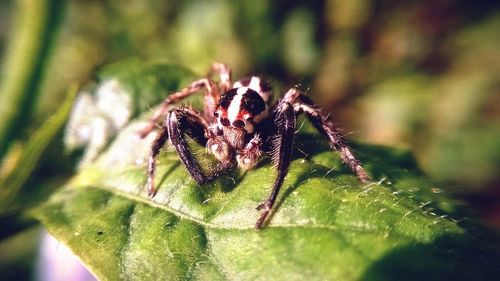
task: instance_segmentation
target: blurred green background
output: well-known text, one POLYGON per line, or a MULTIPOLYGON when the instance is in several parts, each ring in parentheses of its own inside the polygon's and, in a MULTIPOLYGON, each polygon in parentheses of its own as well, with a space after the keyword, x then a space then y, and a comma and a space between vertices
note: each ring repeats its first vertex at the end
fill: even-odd
MULTIPOLYGON (((407 148, 413 151, 423 171, 441 187, 451 191, 473 207, 485 221, 496 228, 500 228, 500 3, 494 0, 458 1, 329 0, 325 1, 202 1, 118 0, 97 1, 27 0, 0 0, 0 156, 4 159, 0 175, 8 173, 9 165, 4 164, 13 159, 19 144, 28 141, 32 135, 63 102, 69 85, 76 82, 82 85, 93 79, 96 70, 104 65, 134 56, 144 61, 159 60, 178 62, 201 74, 205 74, 212 61, 220 61, 232 66, 235 78, 248 74, 264 75, 274 81, 278 93, 298 83, 309 89, 309 96, 332 112, 335 119, 348 137, 358 141, 407 148)), ((17 216, 28 206, 37 202, 71 175, 74 164, 62 151, 60 134, 48 145, 36 166, 20 187, 22 196, 12 206, 1 208, 0 275, 7 279, 15 275, 30 278, 30 271, 36 252, 37 229, 17 232, 32 223, 17 216)))

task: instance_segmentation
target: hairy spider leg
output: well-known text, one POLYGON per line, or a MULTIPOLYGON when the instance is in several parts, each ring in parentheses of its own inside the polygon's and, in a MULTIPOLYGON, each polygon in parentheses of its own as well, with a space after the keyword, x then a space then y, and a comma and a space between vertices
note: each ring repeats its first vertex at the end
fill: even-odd
MULTIPOLYGON (((146 185, 146 190, 149 196, 154 196, 156 192, 154 183, 156 168, 156 160, 162 148, 169 137, 168 126, 169 120, 168 115, 163 122, 162 127, 157 136, 153 142, 151 148, 151 153, 148 160, 148 177, 146 185)), ((204 138, 203 131, 207 126, 206 121, 203 119, 193 110, 189 108, 179 108, 180 111, 186 112, 190 112, 190 122, 187 122, 187 124, 191 125, 189 129, 185 131, 201 145, 205 145, 207 140, 204 138)))
POLYGON ((181 90, 170 95, 163 101, 158 110, 156 110, 147 126, 144 127, 139 133, 140 137, 143 138, 149 134, 154 128, 159 119, 166 114, 170 105, 176 103, 185 98, 205 88, 206 89, 205 96, 205 109, 206 117, 210 119, 212 118, 211 114, 214 110, 220 97, 221 93, 224 93, 231 88, 232 81, 231 74, 231 70, 227 65, 220 63, 213 63, 207 76, 207 78, 203 78, 193 82, 189 86, 182 89, 181 90), (219 74, 220 84, 220 91, 212 80, 208 78, 212 76, 216 72, 219 74))
POLYGON ((193 82, 187 87, 183 89, 168 96, 154 113, 149 122, 139 133, 140 137, 143 138, 149 134, 153 130, 159 119, 167 113, 171 104, 174 104, 187 97, 205 88, 206 89, 205 96, 205 102, 206 110, 213 110, 220 96, 220 94, 215 83, 211 80, 207 78, 203 78, 193 82))
POLYGON ((328 138, 332 148, 340 152, 343 162, 349 166, 362 182, 369 182, 370 179, 362 167, 360 162, 354 155, 345 142, 343 136, 336 130, 330 117, 321 111, 321 109, 314 105, 310 99, 300 92, 297 87, 292 87, 285 95, 276 108, 276 115, 277 137, 273 142, 274 147, 272 152, 273 162, 277 164, 278 174, 273 186, 271 194, 268 199, 256 208, 262 211, 261 215, 256 224, 256 228, 260 229, 271 211, 289 168, 291 160, 293 144, 293 140, 296 123, 296 119, 299 114, 304 113, 315 127, 319 131, 328 138))
POLYGON ((328 139, 332 149, 339 151, 342 161, 351 168, 351 169, 363 183, 369 182, 370 178, 366 173, 363 168, 360 161, 354 156, 354 154, 350 148, 346 143, 341 133, 336 129, 332 120, 328 114, 326 114, 318 107, 306 96, 300 92, 300 90, 295 87, 289 90, 285 95, 284 100, 290 101, 293 105, 296 115, 304 113, 316 129, 324 135, 328 139))
MULTIPOLYGON (((193 155, 189 150, 189 147, 184 137, 184 132, 189 132, 193 130, 185 128, 203 125, 203 131, 207 130, 206 123, 201 124, 201 122, 205 120, 191 110, 187 110, 186 108, 176 108, 171 111, 167 117, 167 127, 172 143, 176 150, 181 160, 186 167, 188 171, 198 184, 201 185, 208 183, 214 180, 231 169, 234 168, 235 164, 231 162, 224 162, 220 163, 211 171, 209 175, 205 175, 201 169, 197 161, 193 155), (194 122, 188 122, 190 121, 196 121, 194 122)), ((199 138, 205 139, 205 145, 210 139, 200 135, 199 138)), ((202 129, 199 126, 198 129, 202 129)))
POLYGON ((148 196, 152 197, 156 194, 155 185, 156 164, 156 159, 164 144, 168 138, 168 130, 161 130, 155 139, 151 147, 151 153, 148 159, 148 176, 145 188, 148 196))
POLYGON ((361 182, 366 183, 371 180, 364 170, 359 160, 354 155, 352 151, 346 143, 343 137, 335 128, 332 121, 318 108, 314 106, 306 104, 296 103, 294 107, 296 111, 305 113, 308 118, 318 131, 320 131, 324 136, 328 138, 331 147, 336 150, 339 151, 342 161, 351 168, 351 169, 357 176, 361 182))
POLYGON ((273 140, 272 157, 273 162, 277 165, 278 173, 273 186, 271 194, 268 199, 257 207, 257 210, 261 210, 262 212, 260 217, 256 223, 255 227, 259 229, 262 228, 263 224, 268 216, 276 200, 278 194, 283 183, 284 179, 287 174, 291 160, 293 145, 294 133, 296 125, 296 116, 292 105, 284 99, 278 105, 273 113, 277 132, 276 139, 273 140))
POLYGON ((168 114, 158 135, 153 143, 148 165, 148 177, 146 185, 146 190, 149 196, 153 197, 156 193, 154 181, 156 166, 156 160, 161 149, 169 138, 174 146, 179 157, 193 179, 200 185, 208 183, 234 167, 234 164, 229 163, 219 163, 214 170, 211 171, 209 175, 205 175, 202 171, 197 161, 189 150, 189 146, 184 138, 184 134, 188 135, 199 143, 200 145, 205 146, 208 140, 204 134, 208 127, 206 120, 201 117, 196 111, 188 107, 179 107, 171 110, 168 114))

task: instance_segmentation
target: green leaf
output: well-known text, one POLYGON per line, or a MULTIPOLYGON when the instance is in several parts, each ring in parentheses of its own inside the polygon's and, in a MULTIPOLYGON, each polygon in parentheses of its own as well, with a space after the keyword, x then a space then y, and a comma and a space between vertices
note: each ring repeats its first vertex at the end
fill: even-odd
MULTIPOLYGON (((299 133, 296 142, 297 150, 268 226, 260 231, 253 227, 260 213, 254 208, 268 197, 276 172, 269 160, 263 160, 256 169, 243 173, 235 171, 207 185, 199 186, 191 179, 172 148, 167 145, 159 160, 158 175, 158 194, 151 200, 144 191, 147 158, 154 133, 141 140, 136 133, 148 122, 146 115, 128 123, 94 162, 86 166, 61 190, 46 203, 32 212, 56 238, 71 248, 97 277, 104 280, 169 280, 190 279, 213 280, 361 280, 403 280, 454 279, 485 280, 498 275, 500 266, 494 240, 485 237, 486 232, 464 228, 457 205, 419 172, 410 154, 406 151, 366 145, 356 145, 355 149, 369 173, 377 181, 363 186, 340 161, 339 156, 320 141, 319 136, 299 133)), ((204 167, 212 165, 202 148, 192 144, 204 167)))

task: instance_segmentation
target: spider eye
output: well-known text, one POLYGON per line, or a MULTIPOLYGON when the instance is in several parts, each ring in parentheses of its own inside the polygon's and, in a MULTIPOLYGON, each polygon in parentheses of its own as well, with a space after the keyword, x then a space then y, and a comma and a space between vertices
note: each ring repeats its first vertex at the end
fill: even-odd
POLYGON ((245 119, 247 120, 246 121, 251 124, 254 124, 254 118, 253 117, 249 117, 245 119))
POLYGON ((230 125, 230 121, 226 118, 221 118, 220 121, 223 126, 228 126, 230 125))
POLYGON ((217 118, 218 118, 220 114, 218 113, 220 112, 214 111, 213 114, 214 117, 217 118))
POLYGON ((245 123, 241 120, 236 120, 233 122, 233 126, 237 128, 243 128, 245 127, 245 123))

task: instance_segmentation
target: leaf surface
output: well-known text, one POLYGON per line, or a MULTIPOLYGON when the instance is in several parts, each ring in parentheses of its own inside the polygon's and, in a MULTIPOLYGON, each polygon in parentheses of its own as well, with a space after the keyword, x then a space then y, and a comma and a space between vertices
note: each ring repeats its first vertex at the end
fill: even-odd
MULTIPOLYGON (((147 197, 144 188, 146 177, 145 163, 155 132, 140 140, 137 134, 149 118, 145 114, 125 126, 94 162, 86 166, 59 192, 33 213, 53 235, 72 249, 96 276, 104 280, 178 280, 182 279, 215 280, 334 280, 485 279, 498 274, 498 255, 477 239, 477 233, 472 233, 452 218, 459 215, 455 203, 420 174, 410 154, 406 151, 366 145, 356 145, 355 150, 371 176, 378 181, 363 186, 341 162, 339 156, 322 143, 318 136, 300 132, 296 139, 297 150, 268 226, 260 231, 253 228, 259 214, 255 208, 268 197, 276 172, 269 160, 263 160, 256 169, 244 173, 235 171, 207 185, 197 186, 178 159, 171 146, 167 145, 160 157, 157 175, 158 193, 153 199, 147 197)), ((192 145, 204 168, 212 165, 203 148, 192 145)))

